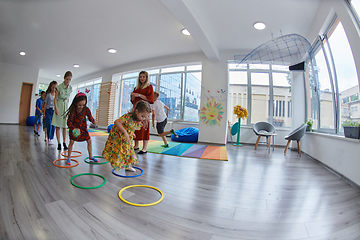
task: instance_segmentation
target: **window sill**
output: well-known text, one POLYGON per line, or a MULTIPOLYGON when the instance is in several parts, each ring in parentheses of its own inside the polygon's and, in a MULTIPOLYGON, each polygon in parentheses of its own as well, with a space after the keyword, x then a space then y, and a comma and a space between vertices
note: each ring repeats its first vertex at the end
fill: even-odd
POLYGON ((321 133, 317 132, 305 132, 305 134, 310 135, 314 135, 322 137, 330 138, 338 140, 351 142, 356 143, 360 143, 360 139, 347 138, 344 136, 332 134, 321 133))

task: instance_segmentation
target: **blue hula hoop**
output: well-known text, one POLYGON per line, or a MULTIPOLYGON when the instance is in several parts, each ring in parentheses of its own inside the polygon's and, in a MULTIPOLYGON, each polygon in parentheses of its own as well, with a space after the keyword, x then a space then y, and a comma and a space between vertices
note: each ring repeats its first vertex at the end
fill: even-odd
POLYGON ((117 176, 127 178, 132 178, 141 176, 143 173, 144 172, 141 168, 133 166, 135 167, 132 167, 141 171, 141 173, 137 175, 132 175, 126 176, 128 175, 122 175, 115 173, 115 169, 112 170, 112 173, 117 176))

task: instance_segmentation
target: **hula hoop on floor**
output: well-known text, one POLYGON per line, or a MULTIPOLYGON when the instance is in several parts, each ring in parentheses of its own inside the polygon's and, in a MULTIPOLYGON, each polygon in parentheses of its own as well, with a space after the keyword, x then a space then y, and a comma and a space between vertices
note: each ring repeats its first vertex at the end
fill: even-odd
POLYGON ((73 159, 71 159, 71 161, 75 161, 76 163, 75 165, 61 166, 55 163, 58 161, 63 160, 68 160, 65 158, 60 158, 62 159, 57 159, 53 161, 53 165, 57 166, 55 167, 64 168, 70 168, 75 167, 79 165, 79 162, 77 160, 73 159))
POLYGON ((104 176, 98 174, 92 173, 81 173, 83 174, 78 174, 73 176, 70 180, 71 184, 76 187, 83 189, 94 189, 99 188, 105 185, 107 180, 106 179, 104 176), (73 179, 77 177, 81 176, 83 175, 90 175, 97 176, 103 179, 104 180, 103 183, 97 186, 91 187, 85 187, 78 185, 73 182, 73 179))
MULTIPOLYGON (((99 165, 108 163, 108 161, 102 162, 94 162, 88 161, 86 160, 90 158, 88 157, 84 159, 84 162, 90 164, 99 165)), ((92 156, 95 158, 105 158, 102 156, 92 156)))
POLYGON ((141 171, 141 173, 137 175, 128 175, 130 176, 126 175, 122 175, 115 173, 115 169, 112 170, 112 173, 117 176, 127 178, 132 178, 141 176, 143 174, 143 170, 141 168, 137 167, 132 167, 141 171))
POLYGON ((124 202, 130 205, 142 207, 151 206, 155 205, 159 203, 163 200, 164 196, 163 192, 157 188, 153 187, 154 186, 142 185, 132 185, 125 187, 120 190, 118 194, 119 198, 124 202), (124 199, 121 194, 124 190, 131 188, 133 188, 134 187, 144 187, 154 189, 157 191, 161 194, 161 198, 157 201, 153 203, 143 204, 138 204, 130 202, 124 199))
MULTIPOLYGON (((73 157, 78 157, 82 156, 82 153, 79 151, 71 151, 74 152, 79 153, 79 155, 70 156, 73 157)), ((65 151, 61 153, 61 156, 67 157, 69 156, 64 154, 68 152, 69 151, 65 151)))

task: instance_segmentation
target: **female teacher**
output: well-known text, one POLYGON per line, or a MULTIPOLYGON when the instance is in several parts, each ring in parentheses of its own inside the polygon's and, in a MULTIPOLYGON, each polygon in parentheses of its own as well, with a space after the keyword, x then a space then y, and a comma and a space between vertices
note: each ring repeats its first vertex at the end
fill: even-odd
MULTIPOLYGON (((147 101, 148 103, 153 104, 154 102, 154 93, 153 88, 149 81, 149 76, 147 72, 145 71, 141 71, 138 76, 137 85, 134 89, 134 90, 131 94, 131 101, 133 105, 133 109, 134 108, 137 102, 141 100, 147 101)), ((146 123, 143 126, 140 130, 135 131, 135 139, 134 137, 135 143, 134 150, 138 150, 139 148, 139 141, 143 139, 143 145, 142 150, 137 153, 139 154, 143 154, 147 153, 147 148, 150 132, 150 119, 147 119, 146 123)))
POLYGON ((72 73, 68 70, 64 75, 64 82, 57 86, 57 90, 55 94, 54 103, 55 110, 53 116, 52 121, 52 125, 55 126, 56 131, 56 135, 58 143, 58 150, 61 150, 60 133, 62 127, 63 144, 64 150, 67 150, 68 148, 66 144, 67 128, 67 119, 63 115, 67 109, 68 107, 68 103, 70 95, 72 91, 72 86, 71 88, 70 84, 72 77, 72 73))

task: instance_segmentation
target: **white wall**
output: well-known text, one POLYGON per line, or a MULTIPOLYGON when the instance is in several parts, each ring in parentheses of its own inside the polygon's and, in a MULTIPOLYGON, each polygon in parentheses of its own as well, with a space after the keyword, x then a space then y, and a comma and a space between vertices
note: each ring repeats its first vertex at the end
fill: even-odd
POLYGON ((19 124, 19 113, 20 99, 22 84, 24 82, 33 84, 33 87, 31 103, 30 115, 33 116, 35 115, 35 103, 37 98, 35 95, 37 88, 37 81, 38 77, 39 69, 3 63, 0 63, 0 109, 2 114, 0 114, 0 123, 6 123, 19 124))
POLYGON ((303 138, 301 142, 301 148, 303 152, 323 163, 352 181, 360 186, 360 173, 359 175, 360 163, 359 159, 360 153, 360 140, 345 138, 341 136, 317 133, 309 133, 307 132, 303 138))

